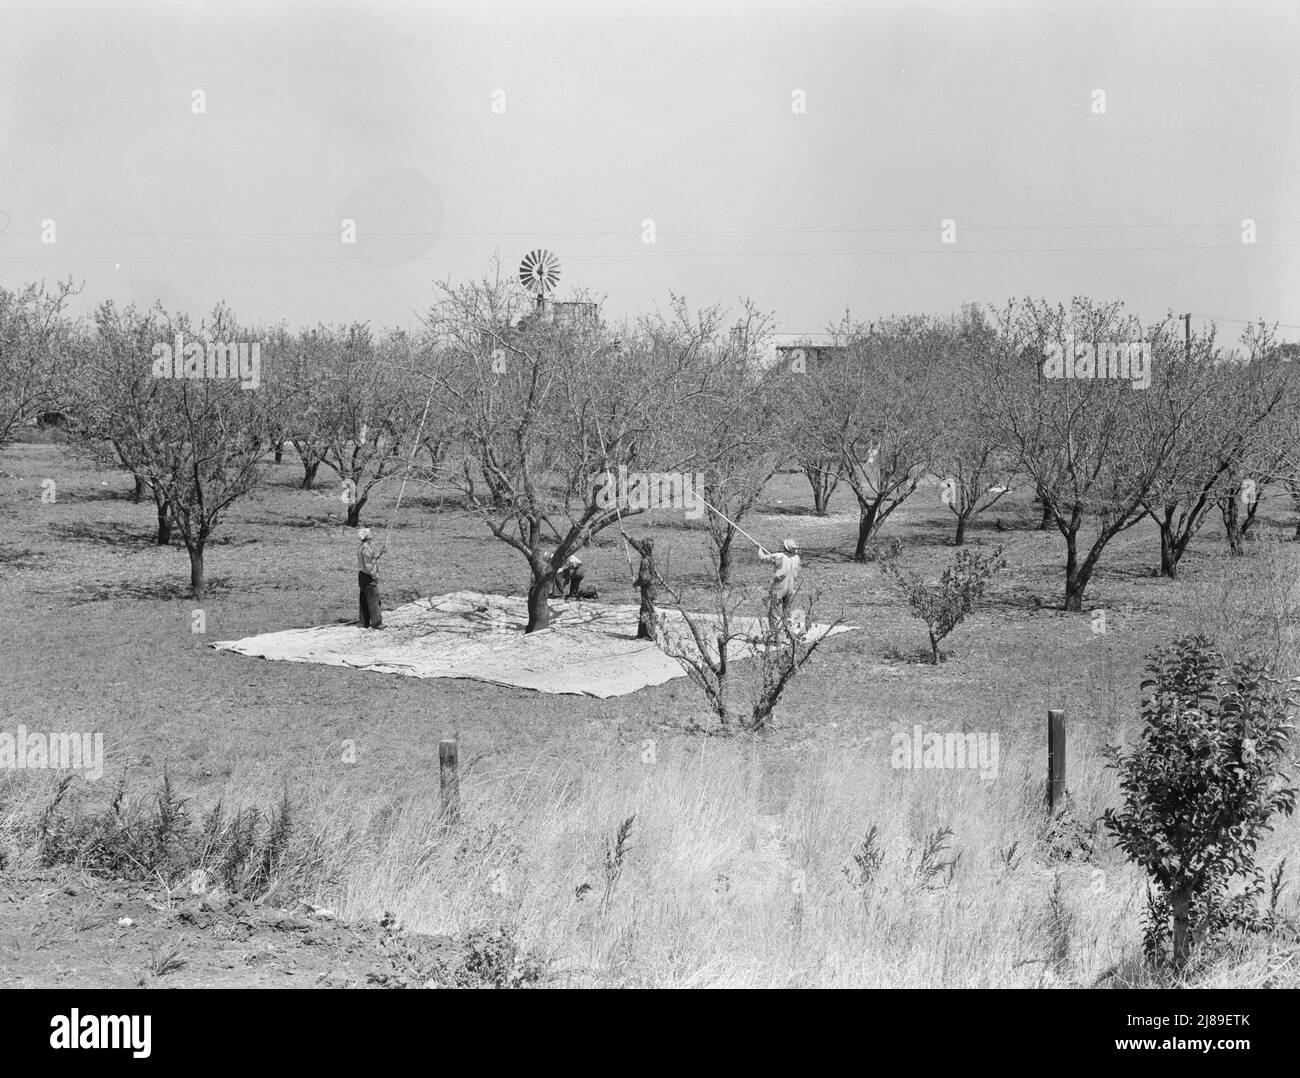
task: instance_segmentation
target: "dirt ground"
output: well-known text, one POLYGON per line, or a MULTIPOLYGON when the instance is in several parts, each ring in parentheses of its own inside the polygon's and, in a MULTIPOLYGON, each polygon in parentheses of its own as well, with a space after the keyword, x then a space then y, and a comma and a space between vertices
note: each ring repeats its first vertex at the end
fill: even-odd
POLYGON ((304 905, 292 910, 261 907, 224 894, 166 894, 139 884, 112 883, 60 871, 0 878, 0 951, 6 988, 96 987, 125 988, 321 987, 337 988, 453 986, 462 978, 473 949, 449 937, 410 934, 385 923, 341 923, 333 911, 304 905))

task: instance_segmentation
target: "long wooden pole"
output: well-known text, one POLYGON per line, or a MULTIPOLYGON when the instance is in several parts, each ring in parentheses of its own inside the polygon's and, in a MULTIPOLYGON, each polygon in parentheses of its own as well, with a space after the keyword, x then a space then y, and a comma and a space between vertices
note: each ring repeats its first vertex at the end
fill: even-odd
POLYGON ((711 510, 718 516, 762 551, 766 548, 746 532, 737 524, 716 508, 696 492, 701 503, 711 510))

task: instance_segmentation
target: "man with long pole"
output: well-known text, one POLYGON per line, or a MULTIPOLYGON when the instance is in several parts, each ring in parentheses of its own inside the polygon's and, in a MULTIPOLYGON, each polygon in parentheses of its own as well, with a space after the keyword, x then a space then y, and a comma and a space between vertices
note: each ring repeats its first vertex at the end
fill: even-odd
POLYGON ((781 552, 769 553, 761 544, 715 507, 701 498, 703 504, 757 547, 760 559, 773 565, 773 576, 769 589, 768 617, 770 629, 775 633, 778 619, 787 625, 801 566, 797 543, 790 539, 785 539, 781 552))

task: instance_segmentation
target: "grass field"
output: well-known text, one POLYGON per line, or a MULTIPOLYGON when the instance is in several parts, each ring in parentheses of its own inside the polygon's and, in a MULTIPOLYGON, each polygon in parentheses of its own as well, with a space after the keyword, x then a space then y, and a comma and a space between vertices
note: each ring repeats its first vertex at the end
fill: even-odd
MULTIPOLYGON (((1028 497, 1005 500, 968 530, 968 544, 1004 547, 1008 562, 981 608, 946 641, 949 662, 925 665, 925 633, 874 567, 849 561, 857 520, 851 494, 838 492, 829 518, 814 517, 803 477, 780 474, 745 527, 771 546, 792 535, 803 549, 805 582, 822 590, 821 611, 861 628, 829 641, 785 694, 765 735, 719 739, 686 732, 708 709, 687 679, 611 700, 537 694, 470 681, 424 680, 215 653, 208 642, 356 617, 355 538, 324 472, 320 491, 301 491, 293 453, 230 515, 207 556, 206 634, 193 633, 184 548, 153 546, 153 503, 133 504, 127 475, 92 470, 55 442, 27 441, 0 456, 0 728, 103 731, 107 773, 98 783, 75 782, 64 807, 87 812, 108 801, 124 772, 132 797, 153 796, 165 770, 194 805, 274 805, 287 790, 316 869, 276 898, 305 899, 358 923, 392 912, 409 931, 442 935, 497 928, 545 961, 547 984, 1013 986, 1148 983, 1139 963, 1144 880, 1113 848, 1094 820, 1118 795, 1098 750, 1133 733, 1145 656, 1180 632, 1205 628, 1232 649, 1250 641, 1278 655, 1288 674, 1300 673, 1300 544, 1260 540, 1231 559, 1216 516, 1191 546, 1179 582, 1153 576, 1159 550, 1155 525, 1132 528, 1108 548, 1084 607, 1107 609, 1107 633, 1093 633, 1090 615, 1061 612, 1063 542, 1056 531, 1040 532, 1028 497), (891 736, 920 724, 928 731, 998 734, 999 770, 986 782, 975 772, 892 768, 891 736), (1046 831, 1042 808, 1047 708, 1067 710, 1073 830, 1046 831), (438 739, 460 735, 464 821, 450 830, 438 821, 438 739), (866 880, 853 857, 873 824, 882 859, 866 880), (946 827, 953 833, 923 862, 925 838, 946 827), (54 503, 40 500, 45 479, 57 483, 54 503), (343 763, 345 741, 356 744, 356 763, 343 763), (615 832, 634 816, 621 848, 615 832)), ((384 604, 460 589, 522 594, 523 563, 450 496, 408 487, 385 563, 384 604)), ((32 831, 58 776, 0 772, 0 847, 11 876, 36 880, 17 900, 40 904, 51 877, 37 866, 32 831)), ((1300 986, 1300 949, 1285 940, 1233 937, 1189 969, 1190 984, 1300 986)), ((932 577, 951 556, 951 517, 927 487, 890 519, 883 535, 902 539, 906 567, 932 577)), ((664 512, 638 521, 679 580, 704 580, 704 535, 664 512)), ((589 581, 616 603, 635 600, 618 534, 604 533, 584 555, 589 581)), ((0 933, 0 977, 41 984, 41 970, 74 967, 57 942, 34 954, 0 933)), ((1266 870, 1287 857, 1282 910, 1297 913, 1298 823, 1284 820, 1260 851, 1266 870)), ((1262 508, 1262 529, 1289 539, 1295 522, 1281 499, 1262 508)), ((389 487, 368 505, 364 522, 385 526, 397 491, 389 487)), ((764 568, 742 551, 738 578, 759 587, 764 568)), ((129 941, 118 952, 124 969, 140 962, 129 941)))

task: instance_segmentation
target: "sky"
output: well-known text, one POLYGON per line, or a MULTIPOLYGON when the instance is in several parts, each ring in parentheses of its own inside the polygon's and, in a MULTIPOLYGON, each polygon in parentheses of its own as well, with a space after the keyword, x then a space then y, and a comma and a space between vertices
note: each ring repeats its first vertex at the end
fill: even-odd
POLYGON ((379 327, 417 325, 439 282, 514 271, 526 251, 550 248, 563 265, 557 299, 592 292, 614 318, 667 306, 672 292, 696 306, 752 298, 786 334, 819 332, 842 317, 957 310, 966 301, 997 305, 1014 296, 1119 298, 1144 320, 1189 311, 1233 337, 1255 317, 1282 323, 1281 337, 1300 340, 1300 2, 1085 2, 785 2, 391 2, 80 2, 5 0, 0 50, 0 287, 73 276, 82 314, 104 299, 202 314, 224 299, 244 323, 368 321, 379 327), (344 219, 355 221, 356 243, 344 243, 344 219))

